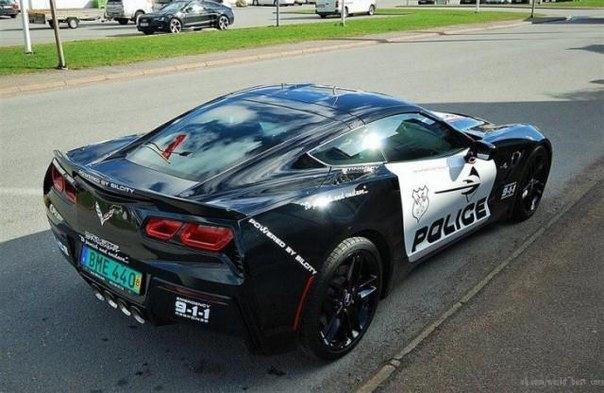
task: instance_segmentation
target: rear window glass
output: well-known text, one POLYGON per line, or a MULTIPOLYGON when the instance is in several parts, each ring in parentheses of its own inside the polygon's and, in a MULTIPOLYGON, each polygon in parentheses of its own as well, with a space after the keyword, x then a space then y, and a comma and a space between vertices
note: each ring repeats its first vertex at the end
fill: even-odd
POLYGON ((127 159, 137 164, 179 177, 197 181, 201 181, 241 163, 271 148, 292 138, 326 119, 317 115, 288 108, 243 100, 222 102, 203 106, 184 117, 171 123, 144 143, 127 154, 127 159))

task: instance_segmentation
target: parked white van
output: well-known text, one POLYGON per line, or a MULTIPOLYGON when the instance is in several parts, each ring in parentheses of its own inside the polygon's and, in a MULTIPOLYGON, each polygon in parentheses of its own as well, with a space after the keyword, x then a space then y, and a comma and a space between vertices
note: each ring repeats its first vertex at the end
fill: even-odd
POLYGON ((329 15, 340 15, 341 11, 341 1, 344 1, 345 13, 346 16, 357 14, 362 14, 373 15, 376 8, 376 0, 316 0, 315 12, 323 18, 327 17, 329 15))
POLYGON ((153 0, 107 0, 106 9, 106 15, 107 19, 112 19, 123 25, 127 24, 129 20, 136 22, 136 19, 141 15, 152 12, 154 3, 153 0))

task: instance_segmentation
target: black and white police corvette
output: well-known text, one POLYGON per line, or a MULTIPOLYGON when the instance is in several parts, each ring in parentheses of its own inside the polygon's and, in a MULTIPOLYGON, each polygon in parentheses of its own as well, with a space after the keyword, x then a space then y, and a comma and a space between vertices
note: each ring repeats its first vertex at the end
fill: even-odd
POLYGON ((386 295, 396 271, 405 272, 444 247, 491 222, 504 219, 525 220, 536 211, 547 180, 552 156, 551 143, 531 125, 497 125, 468 116, 432 112, 410 103, 385 95, 313 85, 279 85, 253 88, 223 96, 184 113, 147 134, 126 137, 56 154, 44 178, 44 199, 51 228, 63 253, 100 299, 143 322, 164 323, 185 322, 246 337, 252 349, 273 353, 299 341, 321 358, 335 359, 351 351, 367 331, 380 299, 386 295))

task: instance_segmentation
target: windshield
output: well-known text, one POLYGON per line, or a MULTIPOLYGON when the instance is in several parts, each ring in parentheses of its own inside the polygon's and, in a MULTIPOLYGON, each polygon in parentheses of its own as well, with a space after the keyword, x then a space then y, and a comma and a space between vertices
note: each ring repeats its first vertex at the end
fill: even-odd
POLYGON ((189 2, 181 1, 176 1, 178 2, 173 2, 168 4, 161 9, 162 11, 175 12, 179 11, 186 6, 189 2))
POLYGON ((222 102, 203 106, 184 117, 173 122, 157 133, 144 144, 139 146, 129 153, 126 158, 134 163, 189 180, 201 181, 243 162, 301 133, 308 128, 326 119, 321 116, 279 106, 243 100, 222 102))

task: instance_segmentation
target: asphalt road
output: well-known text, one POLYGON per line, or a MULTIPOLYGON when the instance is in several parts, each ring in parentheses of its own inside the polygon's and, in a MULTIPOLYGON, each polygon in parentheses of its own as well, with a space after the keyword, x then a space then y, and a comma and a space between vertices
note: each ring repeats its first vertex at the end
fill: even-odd
MULTIPOLYGON (((62 40, 66 41, 117 37, 138 36, 142 35, 133 23, 123 26, 114 21, 101 22, 97 21, 82 21, 78 29, 69 29, 65 25, 61 25, 60 35, 62 40)), ((235 15, 235 23, 231 28, 238 28, 275 25, 275 8, 270 6, 250 6, 243 8, 233 8, 235 15)), ((0 17, 0 46, 23 45, 23 36, 21 19, 19 15, 15 20, 8 17, 0 17)), ((323 19, 314 14, 302 14, 298 11, 305 10, 314 11, 314 5, 282 7, 281 24, 292 24, 322 22, 334 22, 333 18, 323 19)), ((53 32, 48 25, 30 24, 30 30, 33 43, 55 42, 53 32)), ((538 12, 553 16, 582 15, 586 12, 582 10, 567 10, 545 9, 538 12)), ((401 0, 378 0, 379 7, 390 8, 402 4, 401 0)), ((520 12, 528 13, 527 9, 519 8, 506 8, 482 7, 485 11, 505 9, 520 12)), ((367 18, 367 16, 354 16, 354 18, 367 18)))
POLYGON ((473 33, 463 33, 412 42, 396 43, 246 64, 27 95, 0 100, 0 138, 2 142, 0 192, 0 392, 35 391, 349 391, 451 305, 451 301, 471 287, 564 204, 569 191, 590 172, 589 166, 603 156, 604 90, 604 33, 602 18, 473 33), (551 138, 555 151, 553 168, 540 210, 530 221, 518 225, 498 224, 445 251, 417 269, 381 303, 371 329, 354 352, 334 364, 325 364, 298 352, 268 357, 248 354, 241 340, 203 332, 189 326, 142 327, 94 299, 90 291, 63 259, 49 233, 42 206, 40 184, 54 148, 66 149, 97 141, 146 130, 212 97, 253 84, 307 81, 383 92, 411 99, 433 109, 471 113, 500 123, 523 122, 535 124, 551 138))
POLYGON ((535 242, 479 295, 471 301, 403 361, 401 369, 379 390, 385 392, 447 392, 490 391, 496 390, 501 392, 550 390, 597 392, 604 388, 604 353, 601 347, 604 322, 604 270, 601 265, 604 258, 604 183, 595 186, 556 222, 555 226, 567 229, 563 231, 552 231, 535 242))

